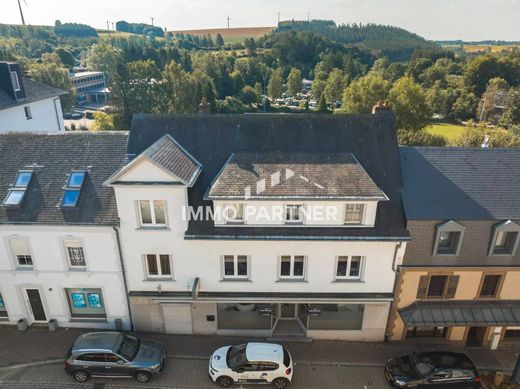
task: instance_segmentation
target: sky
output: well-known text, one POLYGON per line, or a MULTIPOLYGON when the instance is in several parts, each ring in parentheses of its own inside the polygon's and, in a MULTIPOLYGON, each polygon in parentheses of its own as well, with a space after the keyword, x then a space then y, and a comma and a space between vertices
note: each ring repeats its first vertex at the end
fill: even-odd
MULTIPOLYGON (((106 28, 106 21, 114 22, 120 20, 135 22, 151 23, 150 16, 155 18, 154 24, 170 30, 179 30, 205 28, 222 28, 226 26, 226 19, 229 15, 231 27, 275 26, 280 12, 282 20, 306 20, 310 12, 310 19, 331 19, 339 23, 377 23, 398 26, 432 40, 449 40, 453 39, 472 40, 520 40, 520 0, 146 0, 21 0, 26 23, 36 25, 53 25, 55 21, 85 23, 97 28, 106 28)), ((21 24, 17 0, 0 0, 0 23, 21 24)))

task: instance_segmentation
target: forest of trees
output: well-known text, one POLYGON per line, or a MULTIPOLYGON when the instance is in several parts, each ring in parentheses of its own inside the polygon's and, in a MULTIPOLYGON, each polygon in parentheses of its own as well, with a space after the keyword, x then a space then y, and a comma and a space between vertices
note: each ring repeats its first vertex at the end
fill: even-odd
MULTIPOLYGON (((520 49, 505 50, 497 53, 457 55, 400 28, 375 25, 337 26, 330 22, 283 22, 276 31, 259 39, 248 38, 242 44, 227 46, 221 36, 166 35, 162 38, 136 35, 99 38, 79 38, 58 36, 52 28, 0 26, 0 59, 16 59, 31 76, 66 90, 70 88, 62 75, 76 63, 94 70, 104 71, 111 91, 111 119, 103 121, 119 129, 127 129, 133 113, 196 112, 202 96, 206 96, 211 105, 211 112, 231 113, 295 111, 270 104, 277 98, 299 94, 303 78, 313 80, 310 100, 317 101, 317 113, 349 114, 368 113, 378 100, 388 100, 396 114, 400 143, 445 145, 446 139, 429 134, 425 129, 434 117, 453 122, 470 121, 488 123, 497 127, 469 126, 464 136, 452 142, 459 145, 479 145, 485 132, 492 133, 492 145, 520 146, 520 49), (270 100, 262 99, 266 93, 270 100)), ((309 100, 303 101, 298 112, 309 112, 309 100)))
POLYGON ((116 24, 116 31, 127 32, 142 35, 148 36, 163 37, 165 32, 160 27, 154 26, 148 24, 140 23, 129 23, 125 21, 117 21, 116 24))

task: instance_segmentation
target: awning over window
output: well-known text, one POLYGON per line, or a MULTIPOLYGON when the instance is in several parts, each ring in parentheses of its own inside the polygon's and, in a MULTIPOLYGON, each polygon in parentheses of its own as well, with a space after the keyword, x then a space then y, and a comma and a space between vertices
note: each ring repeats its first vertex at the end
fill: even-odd
POLYGON ((491 325, 508 326, 520 326, 520 301, 514 300, 485 301, 465 300, 451 301, 417 301, 409 306, 399 310, 401 316, 407 327, 426 326, 469 326, 482 327, 491 325))

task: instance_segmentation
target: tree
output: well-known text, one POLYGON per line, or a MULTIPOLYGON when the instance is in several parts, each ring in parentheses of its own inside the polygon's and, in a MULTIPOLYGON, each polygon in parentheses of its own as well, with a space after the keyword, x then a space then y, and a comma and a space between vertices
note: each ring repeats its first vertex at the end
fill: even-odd
POLYGON ((67 68, 72 69, 75 65, 75 60, 73 56, 70 51, 69 51, 64 48, 60 47, 55 50, 55 52, 58 56, 60 59, 61 63, 67 67, 67 68))
POLYGON ((29 65, 28 71, 30 78, 34 80, 68 92, 66 95, 60 96, 61 103, 64 111, 68 111, 74 106, 75 96, 72 90, 72 84, 69 75, 68 70, 53 62, 44 62, 42 63, 33 63, 29 65))
POLYGON ((243 103, 249 105, 250 105, 254 103, 258 103, 260 100, 260 96, 252 86, 246 85, 242 90, 240 94, 240 98, 243 103))
POLYGON ((225 44, 224 40, 221 34, 219 33, 217 33, 215 42, 217 47, 223 47, 225 44))
POLYGON ((485 136, 489 136, 489 141, 488 143, 490 147, 520 147, 520 137, 512 132, 501 128, 489 128, 484 125, 475 126, 469 125, 465 129, 464 133, 453 141, 453 146, 466 147, 479 147, 482 145, 485 136))
POLYGON ((321 97, 318 102, 316 112, 319 113, 331 113, 331 112, 328 108, 325 96, 326 95, 322 94, 321 97))
POLYGON ((164 73, 164 80, 166 80, 169 98, 168 107, 169 112, 186 113, 193 113, 198 111, 198 106, 200 102, 197 96, 198 82, 188 73, 182 68, 182 66, 174 61, 173 61, 165 67, 164 73))
POLYGON ((344 90, 347 85, 347 78, 344 74, 340 69, 334 68, 330 73, 328 77, 324 91, 325 96, 327 101, 333 103, 337 101, 341 100, 342 96, 344 90))
POLYGON ((97 131, 111 131, 115 130, 114 117, 106 113, 102 112, 94 112, 93 117, 94 115, 94 122, 91 128, 92 130, 97 131))
POLYGON ((296 68, 292 68, 289 74, 287 84, 287 89, 288 93, 290 96, 294 96, 302 91, 303 84, 302 83, 302 74, 300 70, 296 68))
POLYGON ((421 146, 446 146, 446 140, 443 136, 435 135, 431 134, 424 129, 418 131, 402 130, 397 131, 398 138, 398 142, 400 145, 421 146))
POLYGON ((268 95, 272 98, 280 98, 282 94, 283 90, 283 76, 282 71, 281 69, 277 69, 271 74, 268 85, 268 95))
POLYGON ((246 108, 241 101, 234 97, 229 96, 222 100, 218 100, 217 103, 219 113, 236 114, 241 114, 246 112, 246 108))
POLYGON ((457 97, 452 107, 452 117, 457 120, 467 120, 475 117, 476 110, 479 100, 474 93, 469 90, 465 88, 456 89, 457 97))
POLYGON ((370 73, 365 76, 351 82, 351 83, 345 90, 343 94, 342 112, 352 114, 370 113, 373 107, 378 101, 387 99, 390 88, 390 83, 384 79, 379 75, 375 73, 370 73))
POLYGON ((153 60, 145 60, 135 61, 128 63, 128 74, 130 82, 128 88, 128 108, 131 113, 159 113, 167 111, 167 103, 168 97, 165 89, 162 83, 162 76, 161 72, 153 60))
POLYGON ((482 98, 478 105, 477 110, 476 116, 479 121, 487 121, 490 119, 496 108, 496 106, 501 104, 500 99, 501 96, 507 95, 509 87, 506 81, 498 77, 496 77, 491 79, 488 83, 486 90, 482 96, 482 98))
POLYGON ((423 89, 419 84, 415 83, 411 77, 406 76, 396 81, 389 93, 389 98, 396 117, 396 124, 398 129, 403 129, 417 131, 423 128, 431 118, 431 109, 427 102, 425 93, 423 89))
POLYGON ((110 84, 112 78, 117 70, 118 63, 123 61, 122 51, 106 43, 102 42, 94 45, 89 49, 87 56, 87 67, 91 69, 104 72, 108 84, 110 84))

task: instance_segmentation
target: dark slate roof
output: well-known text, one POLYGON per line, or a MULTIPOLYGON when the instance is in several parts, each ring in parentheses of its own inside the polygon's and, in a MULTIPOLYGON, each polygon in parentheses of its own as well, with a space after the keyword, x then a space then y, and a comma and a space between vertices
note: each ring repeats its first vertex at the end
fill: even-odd
POLYGON ((17 101, 0 89, 0 110, 10 108, 17 105, 23 105, 53 97, 57 97, 67 93, 64 91, 39 82, 37 82, 28 78, 22 77, 25 90, 26 98, 21 100, 17 101))
POLYGON ((113 133, 90 133, 79 132, 75 133, 46 134, 12 133, 0 134, 0 203, 5 199, 9 189, 14 182, 18 170, 29 169, 34 171, 33 176, 21 207, 7 207, 0 205, 0 224, 40 223, 47 224, 88 224, 114 225, 118 224, 118 217, 113 189, 102 185, 107 178, 128 162, 126 151, 128 134, 123 132, 113 133), (77 207, 73 209, 62 209, 60 205, 67 179, 72 170, 88 170, 77 207))
POLYGON ((374 182, 351 153, 327 153, 317 152, 315 153, 245 153, 233 154, 227 162, 211 187, 207 199, 357 199, 387 200, 386 196, 374 182))
POLYGON ((195 159, 180 145, 169 135, 165 135, 147 149, 143 154, 149 159, 162 167, 174 175, 178 177, 186 184, 190 186, 193 184, 201 170, 201 164, 195 159))
POLYGON ((407 219, 414 220, 445 220, 449 219, 466 220, 497 220, 520 219, 520 149, 485 148, 404 147, 400 147, 401 160, 404 183, 403 198, 407 219))
POLYGON ((492 325, 507 326, 516 326, 520 325, 520 301, 516 300, 502 300, 498 301, 474 300, 450 300, 448 301, 417 301, 410 305, 399 310, 401 316, 407 327, 424 326, 488 326, 492 325))
POLYGON ((325 239, 338 240, 361 239, 399 240, 407 237, 400 195, 401 181, 399 158, 393 114, 386 114, 350 116, 345 115, 269 114, 225 115, 134 115, 128 149, 130 154, 140 154, 165 134, 169 134, 203 165, 202 172, 193 187, 188 190, 189 203, 193 206, 212 206, 212 202, 204 199, 205 193, 232 153, 352 153, 375 183, 390 199, 379 204, 374 228, 314 227, 279 227, 275 228, 255 227, 215 227, 212 221, 190 221, 185 238, 208 239, 283 239, 325 239))

